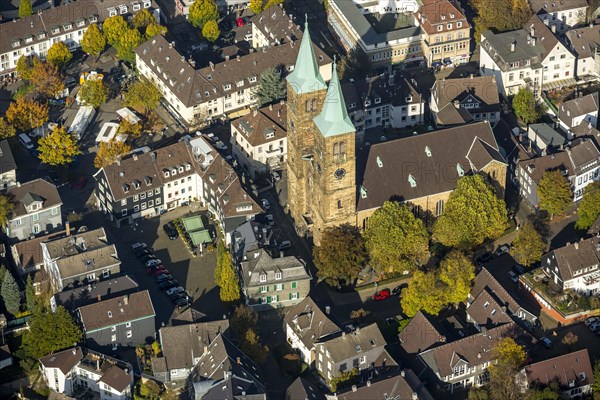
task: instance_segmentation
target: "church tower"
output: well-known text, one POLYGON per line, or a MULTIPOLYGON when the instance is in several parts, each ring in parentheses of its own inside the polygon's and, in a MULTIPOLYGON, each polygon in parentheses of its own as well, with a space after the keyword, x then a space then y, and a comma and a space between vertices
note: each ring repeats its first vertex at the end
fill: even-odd
POLYGON ((309 179, 311 206, 311 215, 314 225, 312 231, 315 244, 319 243, 323 231, 326 227, 338 225, 345 223, 355 224, 356 198, 356 166, 355 143, 355 128, 348 115, 334 59, 332 76, 322 110, 313 120, 316 129, 314 137, 314 151, 309 170, 309 179))
POLYGON ((319 71, 307 22, 306 23, 294 69, 287 77, 287 120, 288 142, 287 167, 288 179, 288 199, 289 209, 300 234, 305 233, 306 229, 310 228, 310 218, 304 217, 310 215, 308 170, 310 164, 309 160, 314 151, 314 135, 315 127, 313 121, 323 107, 327 86, 319 71))

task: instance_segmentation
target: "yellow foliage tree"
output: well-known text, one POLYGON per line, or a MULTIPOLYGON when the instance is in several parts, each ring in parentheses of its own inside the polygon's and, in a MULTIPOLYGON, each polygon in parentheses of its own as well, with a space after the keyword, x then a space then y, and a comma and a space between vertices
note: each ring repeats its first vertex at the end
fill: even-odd
POLYGON ((98 152, 94 160, 94 166, 99 169, 107 165, 113 164, 118 156, 125 154, 131 151, 131 146, 123 142, 113 139, 108 142, 102 142, 100 143, 98 152))
POLYGON ((21 131, 27 132, 37 127, 41 126, 48 121, 48 105, 47 105, 21 97, 11 104, 6 112, 6 117, 9 123, 13 124, 15 128, 21 131))
POLYGON ((58 68, 54 65, 49 63, 39 62, 33 66, 30 76, 30 80, 40 94, 48 98, 52 98, 56 96, 64 90, 64 84, 58 68))
POLYGON ((64 42, 60 41, 53 44, 48 51, 46 59, 48 63, 52 64, 58 68, 64 68, 69 62, 73 57, 71 52, 64 42))
POLYGON ((54 166, 61 165, 66 165, 71 163, 77 155, 81 153, 75 139, 71 134, 67 133, 64 127, 55 127, 52 132, 39 140, 38 144, 39 158, 43 163, 54 166))

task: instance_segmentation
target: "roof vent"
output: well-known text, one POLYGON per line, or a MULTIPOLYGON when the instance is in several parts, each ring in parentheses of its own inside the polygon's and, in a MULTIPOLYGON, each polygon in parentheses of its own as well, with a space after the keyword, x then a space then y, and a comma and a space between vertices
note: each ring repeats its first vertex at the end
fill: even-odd
POLYGON ((378 167, 381 168, 383 167, 383 162, 380 156, 377 156, 376 160, 377 162, 378 167))
POLYGON ((427 145, 425 148, 425 152, 427 156, 427 157, 431 157, 432 155, 432 153, 429 147, 427 145))
POLYGON ((409 174, 408 179, 409 182, 411 187, 413 187, 413 188, 417 186, 417 183, 413 175, 411 174, 409 174))

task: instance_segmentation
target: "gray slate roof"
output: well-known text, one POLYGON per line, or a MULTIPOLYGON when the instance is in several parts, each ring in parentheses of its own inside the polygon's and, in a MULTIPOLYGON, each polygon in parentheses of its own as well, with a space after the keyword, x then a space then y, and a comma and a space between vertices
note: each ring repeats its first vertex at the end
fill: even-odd
POLYGON ((115 245, 110 245, 101 247, 70 256, 59 258, 56 262, 61 278, 65 279, 73 277, 77 277, 88 272, 102 270, 106 269, 106 268, 121 264, 117 252, 115 245))
MULTIPOLYGON (((566 138, 559 132, 546 123, 537 123, 535 124, 530 124, 528 129, 532 130, 537 138, 541 140, 545 145, 557 147, 564 144, 566 142, 566 138)), ((533 139, 533 137, 529 139, 533 139)))
POLYGON ((598 91, 590 94, 570 100, 563 102, 558 109, 558 118, 562 121, 568 122, 570 124, 572 118, 589 114, 595 112, 597 113, 600 107, 598 91))
POLYGON ((286 314, 284 318, 285 323, 290 326, 303 343, 308 349, 312 349, 315 343, 324 340, 326 337, 340 332, 340 327, 330 319, 326 313, 318 306, 310 296, 308 296, 296 305, 286 309, 286 314))
POLYGON ((265 285, 269 283, 277 283, 302 280, 312 278, 308 274, 304 263, 294 256, 290 256, 273 258, 262 248, 252 254, 248 255, 249 260, 241 263, 241 267, 243 278, 244 287, 252 287, 265 285), (282 273, 282 278, 278 280, 275 279, 275 274, 278 270, 282 273), (260 275, 264 273, 267 277, 265 282, 260 282, 260 275))
POLYGON ((42 179, 38 179, 10 188, 6 194, 15 205, 10 218, 11 220, 27 214, 25 203, 31 201, 31 195, 37 195, 43 203, 41 208, 45 209, 57 206, 62 205, 62 201, 55 185, 42 179))
POLYGON ((489 329, 499 325, 512 322, 512 320, 505 310, 503 305, 500 304, 492 294, 488 288, 485 288, 469 306, 466 311, 474 322, 489 329))
POLYGON ((339 362, 354 357, 359 353, 363 351, 368 351, 374 348, 386 346, 386 342, 376 323, 375 323, 359 328, 348 334, 343 333, 334 337, 327 337, 318 342, 330 353, 332 361, 339 362))
POLYGON ((11 150, 7 140, 2 140, 0 143, 0 175, 16 169, 17 167, 11 150))
POLYGON ((403 369, 397 375, 385 379, 363 382, 359 385, 356 385, 356 391, 352 388, 346 388, 341 390, 337 395, 337 400, 355 400, 378 399, 392 399, 407 400, 414 399, 413 394, 416 394, 418 400, 434 400, 434 399, 423 383, 415 374, 411 369, 403 369))
POLYGON ((57 259, 62 257, 73 256, 83 252, 107 246, 108 244, 106 233, 103 227, 96 229, 59 238, 52 240, 45 241, 43 245, 46 248, 51 259, 57 259))
POLYGON ((155 316, 155 312, 148 290, 138 292, 112 299, 105 300, 84 306, 79 308, 79 315, 85 332, 93 331, 135 320, 155 316))
POLYGON ((95 302, 99 300, 111 298, 132 292, 138 288, 138 284, 130 277, 126 275, 124 276, 119 276, 70 289, 65 290, 54 295, 54 301, 57 306, 63 306, 68 310, 72 311, 79 307, 95 302))
POLYGON ((586 58, 592 57, 596 49, 600 48, 600 25, 591 25, 593 26, 580 27, 567 31, 565 34, 570 44, 570 48, 577 56, 579 61, 586 58))
POLYGON ((325 395, 320 391, 318 387, 305 379, 301 377, 297 377, 293 382, 286 390, 286 400, 326 400, 325 395))

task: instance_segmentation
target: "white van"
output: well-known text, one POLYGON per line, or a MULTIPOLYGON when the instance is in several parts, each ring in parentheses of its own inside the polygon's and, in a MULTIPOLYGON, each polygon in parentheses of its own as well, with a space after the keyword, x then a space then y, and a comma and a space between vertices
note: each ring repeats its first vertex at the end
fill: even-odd
POLYGON ((24 147, 29 150, 33 149, 34 147, 33 143, 29 137, 25 134, 23 133, 19 135, 19 140, 24 147))

